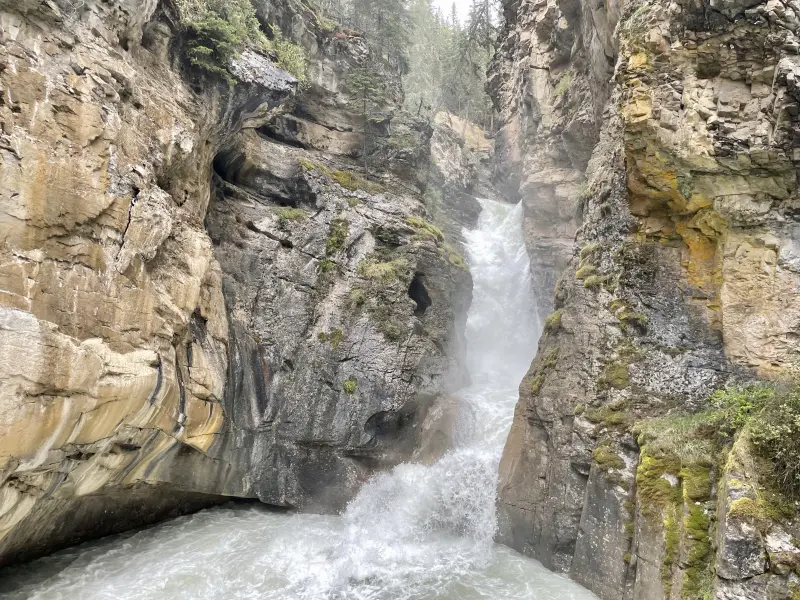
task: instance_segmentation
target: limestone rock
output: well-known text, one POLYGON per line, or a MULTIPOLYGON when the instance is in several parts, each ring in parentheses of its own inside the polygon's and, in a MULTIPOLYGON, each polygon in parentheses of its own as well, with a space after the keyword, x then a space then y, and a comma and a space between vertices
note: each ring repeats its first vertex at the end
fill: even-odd
POLYGON ((309 53, 309 86, 298 95, 298 81, 261 54, 248 49, 231 63, 229 81, 192 70, 182 59, 183 33, 169 2, 0 0, 0 563, 22 559, 236 497, 257 498, 276 505, 326 511, 341 509, 373 471, 411 457, 419 440, 419 426, 438 398, 463 383, 463 332, 472 281, 455 244, 429 222, 420 182, 407 174, 427 171, 429 129, 399 111, 399 77, 387 64, 387 117, 370 174, 349 154, 363 146, 362 123, 348 101, 347 72, 371 51, 361 37, 321 31, 300 4, 257 2, 260 18, 277 24, 309 53), (391 125, 408 133, 408 146, 397 150, 386 140, 391 125))

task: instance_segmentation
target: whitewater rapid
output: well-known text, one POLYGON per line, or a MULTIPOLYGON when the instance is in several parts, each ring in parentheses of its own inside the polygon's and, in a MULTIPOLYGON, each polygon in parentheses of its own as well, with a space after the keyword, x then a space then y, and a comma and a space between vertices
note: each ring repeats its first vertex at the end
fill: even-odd
POLYGON ((454 447, 434 465, 404 464, 369 481, 341 516, 275 513, 255 506, 234 506, 207 510, 142 531, 116 536, 64 551, 0 575, 0 597, 10 600, 244 600, 480 600, 591 600, 596 597, 564 577, 548 572, 538 563, 492 542, 496 529, 495 504, 498 463, 511 422, 519 384, 533 358, 540 332, 522 232, 521 208, 484 199, 477 229, 465 232, 467 257, 475 284, 467 325, 467 359, 472 385, 461 391, 454 447))

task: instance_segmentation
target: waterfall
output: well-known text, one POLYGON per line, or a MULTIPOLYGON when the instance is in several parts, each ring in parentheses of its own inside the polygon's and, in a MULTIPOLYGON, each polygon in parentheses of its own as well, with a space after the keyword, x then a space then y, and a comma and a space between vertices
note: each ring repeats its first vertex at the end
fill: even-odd
POLYGON ((75 598, 149 600, 153 599, 366 600, 480 599, 589 600, 595 597, 564 577, 546 571, 540 564, 493 543, 498 462, 511 422, 519 384, 534 355, 540 331, 522 231, 522 208, 484 199, 477 229, 465 232, 467 254, 474 281, 473 301, 467 321, 467 357, 472 385, 458 393, 460 404, 453 448, 433 465, 403 464, 367 483, 341 516, 279 515, 252 508, 226 508, 209 510, 149 529, 72 549, 41 560, 11 575, 8 599, 49 600, 75 598))

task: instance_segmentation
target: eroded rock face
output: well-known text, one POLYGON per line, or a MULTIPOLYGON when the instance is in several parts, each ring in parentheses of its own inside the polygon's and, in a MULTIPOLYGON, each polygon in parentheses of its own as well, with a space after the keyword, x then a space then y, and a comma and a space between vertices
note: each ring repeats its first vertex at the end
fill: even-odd
POLYGON ((503 23, 496 55, 490 69, 488 87, 499 115, 500 126, 496 136, 496 158, 495 183, 509 198, 523 201, 525 236, 542 319, 553 310, 551 295, 557 280, 569 261, 576 231, 580 224, 587 164, 602 125, 602 113, 610 93, 609 80, 612 76, 618 42, 612 34, 619 17, 618 2, 581 2, 574 0, 553 0, 546 2, 503 2, 503 23))
MULTIPOLYGON (((785 373, 797 358, 798 304, 788 291, 798 289, 795 249, 797 245, 798 98, 794 90, 800 8, 794 3, 756 2, 744 3, 668 2, 633 3, 541 2, 506 4, 508 32, 494 77, 495 92, 506 117, 499 148, 507 175, 525 180, 527 164, 546 156, 564 166, 564 141, 542 136, 545 124, 577 121, 594 123, 584 138, 592 149, 591 159, 577 149, 568 152, 576 177, 560 182, 587 180, 580 194, 565 185, 560 200, 540 191, 521 198, 542 214, 579 201, 582 224, 570 249, 569 264, 555 288, 554 305, 533 366, 520 388, 520 400, 501 464, 499 495, 500 540, 573 577, 605 599, 750 598, 789 598, 796 580, 790 571, 798 550, 790 539, 797 523, 784 517, 744 517, 739 498, 755 498, 764 484, 746 445, 731 452, 727 464, 691 470, 639 447, 632 425, 669 412, 694 412, 703 407, 710 393, 729 382, 785 373), (594 85, 597 69, 615 63, 611 83, 594 85), (524 128, 527 146, 510 144, 524 128), (583 100, 590 87, 602 103, 583 100), (530 66, 522 70, 512 58, 523 56, 530 66), (564 83, 559 74, 569 71, 577 76, 564 83)), ((550 241, 542 235, 529 238, 533 261, 539 243, 552 255, 566 248, 566 236, 550 241)))
MULTIPOLYGON (((310 88, 298 98, 296 80, 263 56, 247 50, 233 65, 234 86, 187 72, 181 58, 182 38, 169 2, 37 2, 0 2, 0 487, 0 562, 23 559, 81 540, 118 531, 234 497, 256 498, 278 505, 328 511, 341 508, 371 471, 412 455, 417 426, 438 397, 463 381, 461 339, 471 283, 456 252, 426 220, 420 192, 402 176, 419 161, 427 167, 427 129, 412 120, 396 119, 425 143, 382 150, 377 184, 365 181, 349 156, 361 122, 346 103, 346 72, 369 50, 356 37, 322 35, 298 13, 291 34, 311 51, 310 88)), ((268 23, 290 19, 292 7, 263 4, 259 13, 268 23)))

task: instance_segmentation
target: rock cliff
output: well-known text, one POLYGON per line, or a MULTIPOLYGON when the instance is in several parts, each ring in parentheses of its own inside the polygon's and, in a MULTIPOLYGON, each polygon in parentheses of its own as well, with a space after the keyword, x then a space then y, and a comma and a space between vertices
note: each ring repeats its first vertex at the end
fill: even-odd
POLYGON ((504 1, 505 25, 489 83, 502 119, 497 141, 498 175, 526 206, 526 232, 535 277, 547 294, 540 307, 550 313, 536 359, 520 388, 520 400, 502 460, 499 489, 500 540, 569 575, 607 600, 796 598, 799 580, 793 569, 798 557, 796 504, 772 490, 768 468, 751 449, 745 434, 711 453, 683 443, 700 444, 693 415, 707 407, 710 395, 730 383, 779 378, 791 371, 799 352, 797 179, 800 165, 799 49, 800 4, 793 1, 683 0, 638 2, 504 1))
POLYGON ((396 110, 402 95, 396 73, 384 72, 388 98, 380 119, 370 119, 369 174, 361 168, 365 116, 353 109, 347 75, 370 55, 368 44, 354 32, 336 29, 301 3, 255 3, 262 27, 277 23, 309 56, 307 85, 276 66, 274 55, 247 50, 234 60, 224 78, 196 70, 185 58, 186 34, 176 5, 168 1, 0 0, 0 562, 13 561, 235 497, 256 499, 278 506, 330 512, 342 507, 371 473, 412 455, 418 444, 418 425, 440 396, 463 384, 463 330, 471 289, 470 276, 453 242, 426 218, 423 173, 428 173, 430 127, 396 110))

